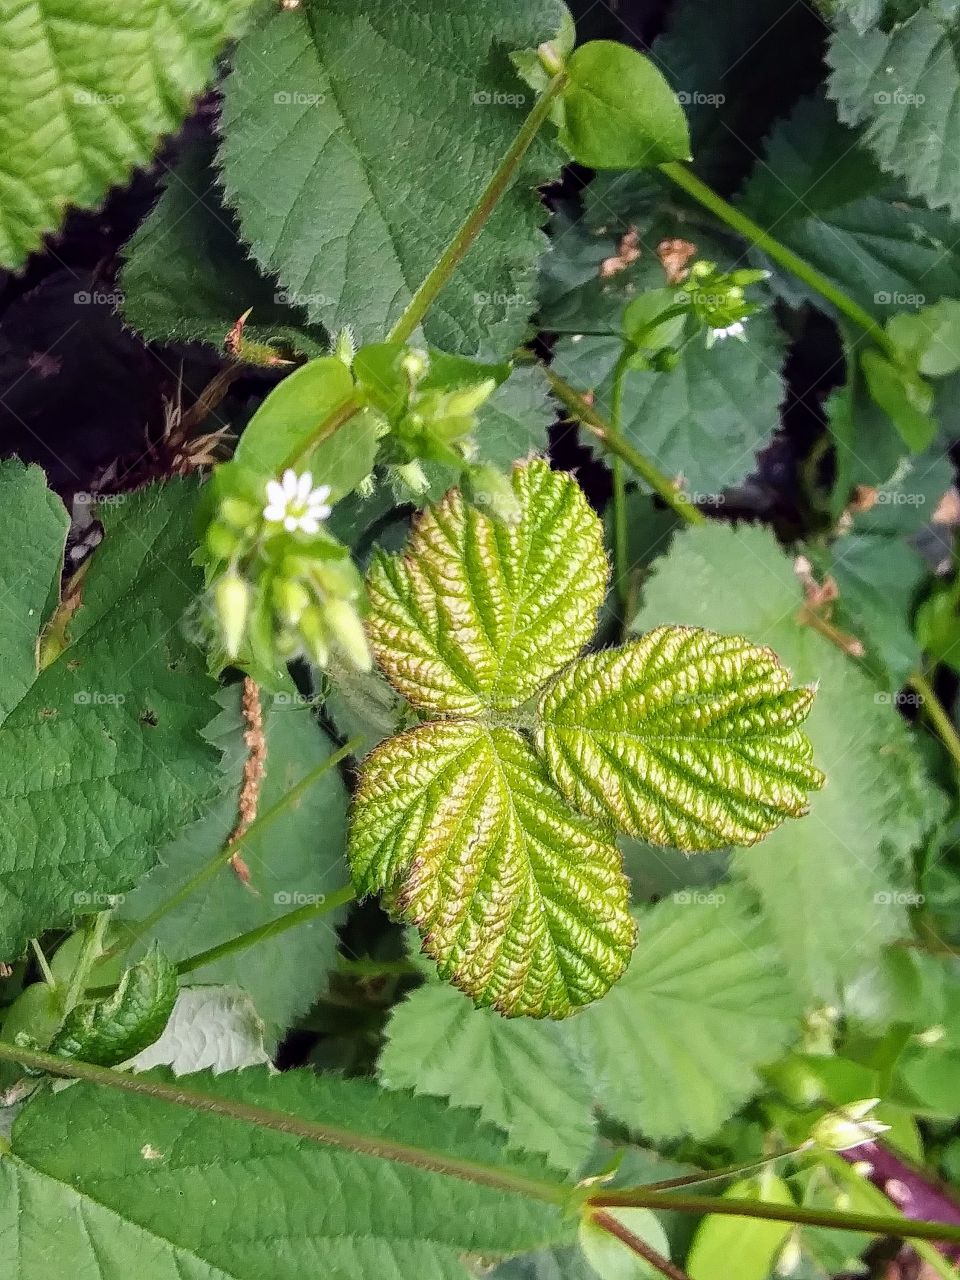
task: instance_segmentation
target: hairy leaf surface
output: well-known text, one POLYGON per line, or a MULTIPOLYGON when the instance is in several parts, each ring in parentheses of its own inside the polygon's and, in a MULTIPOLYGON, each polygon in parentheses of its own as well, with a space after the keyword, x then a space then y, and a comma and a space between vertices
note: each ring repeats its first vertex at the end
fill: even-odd
MULTIPOLYGON (((568 1240, 572 1230, 557 1208, 411 1166, 258 1128, 240 1121, 92 1086, 81 1085, 37 1099, 16 1121, 10 1150, 0 1155, 0 1271, 14 1280, 120 1279, 134 1274, 141 1280, 297 1280, 313 1275, 388 1280, 468 1280, 463 1255, 501 1256, 568 1240)), ((542 1162, 509 1154, 498 1131, 436 1101, 383 1091, 366 1082, 320 1077, 305 1071, 277 1076, 255 1067, 232 1076, 193 1076, 177 1084, 332 1125, 339 1129, 460 1157, 543 1179, 542 1162)), ((155 1079, 171 1080, 170 1072, 156 1072, 155 1079)))
POLYGON ((490 728, 477 721, 453 720, 425 725, 387 741, 367 759, 355 804, 350 853, 355 880, 361 893, 388 891, 398 912, 417 925, 441 975, 470 993, 479 1005, 493 1005, 506 1014, 562 1017, 603 994, 625 969, 634 936, 620 856, 608 830, 570 812, 527 742, 512 729, 490 728))
POLYGON ((656 843, 693 851, 756 843, 786 819, 805 814, 807 790, 821 787, 824 777, 812 764, 812 747, 800 729, 814 699, 813 688, 792 689, 789 674, 773 652, 742 639, 690 628, 662 626, 635 644, 586 656, 565 671, 547 691, 541 703, 538 737, 554 778, 572 805, 628 834, 656 843))
POLYGON ((639 916, 640 940, 626 975, 607 997, 566 1025, 591 1069, 598 1105, 615 1119, 655 1140, 689 1133, 706 1139, 757 1087, 756 1068, 782 1050, 795 1028, 799 1007, 778 948, 771 944, 747 908, 742 890, 726 887, 718 893, 680 892, 639 916))
POLYGON ((136 4, 104 4, 97 0, 25 0, 5 7, 0 18, 0 81, 5 86, 0 108, 0 262, 17 267, 61 221, 68 206, 98 204, 111 185, 124 181, 133 169, 148 163, 159 137, 179 127, 193 99, 213 73, 214 58, 238 29, 251 0, 143 0, 136 4))
MULTIPOLYGON (((390 0, 368 0, 361 10, 349 0, 304 0, 294 11, 275 11, 240 44, 226 91, 222 158, 227 193, 259 263, 296 296, 311 318, 334 330, 350 322, 363 342, 379 340, 401 312, 456 232, 513 139, 533 101, 509 65, 507 50, 534 47, 557 34, 564 9, 558 0, 538 0, 519 7, 510 0, 451 0, 440 8, 430 0, 414 0, 399 7, 390 0)), ((508 354, 522 337, 532 309, 535 262, 543 248, 543 213, 533 189, 560 168, 547 145, 540 141, 423 325, 428 341, 463 354, 508 354)))
POLYGON ((10 462, 0 466, 0 498, 8 517, 0 531, 0 562, 9 607, 0 616, 0 709, 0 956, 13 959, 30 937, 106 902, 106 895, 124 891, 156 861, 158 848, 195 815, 217 782, 217 753, 200 735, 216 708, 201 655, 184 636, 184 615, 195 606, 199 586, 182 531, 191 527, 198 489, 187 481, 145 489, 101 510, 106 535, 84 578, 81 605, 66 621, 66 647, 52 634, 43 645, 43 670, 38 669, 38 637, 56 597, 67 517, 38 470, 10 462))
POLYGON ((538 691, 550 674, 577 655, 593 634, 608 575, 601 527, 576 482, 539 459, 513 471, 513 483, 523 514, 518 524, 511 527, 470 505, 456 491, 421 517, 403 556, 378 558, 368 578, 371 614, 368 626, 373 653, 393 684, 417 707, 439 714, 475 714, 518 707, 538 691))
POLYGON ((864 125, 864 138, 883 169, 900 175, 906 182, 909 195, 922 197, 932 208, 947 207, 954 217, 960 212, 960 161, 953 142, 954 123, 960 100, 960 56, 956 36, 956 17, 925 6, 886 32, 876 27, 859 34, 852 20, 838 21, 827 58, 833 70, 829 83, 829 95, 836 100, 841 121, 849 125, 864 125))
POLYGON ((432 980, 414 992, 394 1009, 387 1027, 385 1044, 379 1062, 379 1076, 386 1086, 447 1098, 453 1105, 478 1108, 483 1118, 503 1128, 515 1148, 543 1154, 551 1165, 567 1173, 576 1170, 590 1153, 595 1139, 591 1091, 565 1041, 562 1030, 550 1022, 500 1018, 493 1010, 476 1009, 464 996, 447 985, 432 980))

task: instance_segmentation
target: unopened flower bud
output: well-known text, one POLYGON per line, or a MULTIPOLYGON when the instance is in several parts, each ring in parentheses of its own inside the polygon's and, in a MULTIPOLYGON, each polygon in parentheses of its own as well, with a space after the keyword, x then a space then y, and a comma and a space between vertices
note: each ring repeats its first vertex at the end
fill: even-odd
POLYGON ((208 526, 205 536, 205 541, 208 551, 215 560, 228 560, 238 553, 240 545, 240 540, 234 530, 220 520, 215 520, 208 526))
POLYGON ((291 627, 297 626, 303 613, 309 606, 311 602, 311 596, 306 587, 300 582, 283 579, 274 581, 273 590, 277 609, 284 621, 291 627))
POLYGON ((493 378, 488 378, 473 386, 449 393, 445 398, 444 411, 447 416, 461 417, 473 415, 488 399, 496 388, 497 384, 493 378))
POLYGON ((876 1098, 851 1103, 822 1117, 812 1129, 813 1141, 826 1148, 838 1152, 848 1150, 867 1142, 889 1130, 890 1126, 868 1118, 880 1100, 876 1098))
POLYGON ((238 656, 245 632, 251 599, 251 591, 248 584, 235 569, 231 568, 220 578, 215 587, 215 601, 226 653, 231 660, 238 656))
POLYGON ((305 611, 300 620, 300 633, 309 656, 317 666, 325 668, 329 661, 330 637, 322 610, 317 605, 312 605, 305 611))
POLYGON ((353 605, 342 599, 331 599, 325 606, 326 622, 339 647, 352 664, 358 671, 367 672, 372 668, 372 659, 361 619, 353 605))
POLYGON ((402 359, 402 367, 412 381, 416 382, 424 376, 429 366, 426 353, 419 350, 410 350, 402 359))
POLYGON ((251 504, 235 497, 227 497, 219 504, 218 517, 231 527, 240 530, 244 530, 259 517, 259 510, 251 504))

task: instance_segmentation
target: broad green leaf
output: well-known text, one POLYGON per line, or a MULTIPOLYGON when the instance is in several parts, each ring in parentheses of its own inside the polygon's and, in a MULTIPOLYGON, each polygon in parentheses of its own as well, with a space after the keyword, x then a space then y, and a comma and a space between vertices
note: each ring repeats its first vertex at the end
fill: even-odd
POLYGON ((835 20, 841 16, 847 17, 854 28, 861 35, 880 21, 883 12, 884 0, 820 0, 820 6, 831 20, 835 20))
POLYGON ((158 947, 154 946, 143 959, 125 971, 116 989, 110 996, 82 1001, 69 1012, 49 1046, 49 1052, 65 1057, 111 1066, 134 1056, 158 1040, 166 1025, 177 999, 178 983, 176 969, 158 947))
POLYGON ((902 313, 893 316, 887 326, 888 335, 907 355, 911 367, 915 367, 922 376, 937 378, 946 377, 960 370, 960 301, 951 297, 925 308, 916 314, 902 313))
POLYGON ((646 586, 644 606, 635 624, 638 629, 679 624, 740 632, 757 644, 770 645, 800 681, 819 682, 819 691, 806 727, 817 761, 830 783, 812 798, 809 817, 776 831, 761 847, 735 854, 736 865, 755 887, 799 990, 833 1001, 838 983, 855 975, 883 945, 904 928, 903 910, 893 889, 904 863, 940 810, 940 801, 925 777, 918 754, 892 700, 823 637, 798 621, 804 596, 791 562, 768 531, 739 525, 679 533, 646 586))
POLYGON ((955 17, 926 6, 886 32, 876 27, 859 35, 851 20, 837 22, 827 57, 830 66, 829 95, 837 102, 840 119, 846 124, 864 126, 863 137, 883 169, 904 178, 909 195, 923 198, 932 208, 947 207, 954 216, 960 215, 960 163, 951 141, 953 120, 960 101, 960 58, 956 44, 955 17))
POLYGON ((690 141, 685 117, 675 94, 654 63, 634 49, 618 42, 601 40, 588 43, 575 50, 566 64, 567 82, 562 93, 561 141, 576 162, 598 169, 651 168, 669 161, 690 159, 690 141))
POLYGON ((561 1017, 604 994, 626 967, 635 933, 627 909, 628 891, 617 848, 604 828, 569 811, 527 742, 513 729, 487 727, 480 721, 450 720, 425 725, 387 741, 366 760, 355 802, 349 857, 360 894, 387 891, 395 911, 419 927, 426 951, 437 960, 439 974, 467 991, 480 1006, 492 1005, 505 1014, 561 1017))
MULTIPOLYGON (((685 343, 678 367, 667 373, 634 371, 627 375, 622 408, 622 429, 630 441, 670 476, 680 476, 691 500, 702 501, 743 480, 755 467, 755 455, 777 428, 784 386, 780 373, 784 347, 782 335, 771 317, 763 313, 749 319, 746 342, 730 341, 707 348, 702 336, 685 343)), ((613 368, 622 344, 618 337, 561 338, 556 347, 552 368, 579 391, 592 393, 598 412, 610 419, 613 368)), ((664 279, 657 262, 658 284, 664 279)), ((595 258, 598 268, 603 250, 595 258)))
POLYGON ((355 394, 354 381, 347 366, 337 357, 323 356, 310 361, 287 376, 265 399, 244 430, 233 456, 238 467, 265 479, 279 474, 286 468, 311 469, 315 483, 331 485, 334 500, 354 488, 372 469, 377 449, 376 426, 367 412, 357 414, 321 439, 325 425, 338 410, 345 409, 355 394))
POLYGON ((263 1043, 264 1027, 248 995, 239 989, 223 986, 198 986, 181 989, 162 1036, 127 1064, 128 1069, 143 1072, 159 1066, 169 1066, 176 1076, 209 1070, 215 1075, 269 1062, 263 1043))
POLYGON ((551 1023, 502 1018, 493 1011, 477 1009, 456 990, 434 981, 419 988, 393 1009, 379 1063, 379 1077, 388 1088, 403 1088, 448 1099, 454 1106, 478 1108, 482 1117, 507 1132, 512 1147, 544 1155, 551 1165, 569 1174, 577 1170, 590 1153, 595 1139, 591 1091, 557 1026, 551 1023))
POLYGON ((69 205, 96 206, 110 188, 150 160, 159 139, 179 127, 195 96, 213 75, 215 59, 227 40, 237 34, 250 0, 147 0, 135 5, 104 5, 94 0, 26 0, 5 7, 0 17, 0 76, 5 86, 0 125, 0 262, 16 267, 40 245, 43 235, 58 228, 69 205))
MULTIPOLYGON (((819 96, 802 100, 790 116, 776 127, 738 202, 749 215, 842 288, 878 319, 886 320, 899 311, 910 311, 945 297, 960 296, 960 256, 951 219, 945 212, 928 210, 921 199, 909 196, 900 182, 882 173, 856 133, 838 122, 832 105, 819 96)), ((821 295, 764 259, 773 271, 772 283, 792 306, 806 301, 822 309, 830 308, 821 295)), ((875 453, 873 441, 863 452, 875 453)))
POLYGON ((158 849, 195 816, 216 785, 217 755, 200 736, 215 707, 202 656, 184 637, 184 616, 195 606, 199 581, 189 562, 190 538, 198 489, 194 481, 177 481, 128 495, 98 512, 106 533, 83 581, 81 607, 71 616, 56 619, 55 633, 66 623, 67 647, 51 637, 41 650, 46 665, 38 671, 36 642, 56 597, 67 518, 38 471, 9 461, 0 467, 0 497, 8 516, 0 537, 0 570, 8 587, 7 606, 0 619, 0 643, 4 657, 0 679, 0 772, 0 939, 0 957, 15 958, 30 937, 107 903, 107 895, 124 892, 156 861, 158 849))
POLYGON ((537 740, 557 784, 574 807, 635 837, 689 851, 716 849, 732 844, 755 844, 789 817, 807 813, 807 791, 823 786, 823 776, 812 762, 812 747, 800 729, 814 700, 814 688, 792 688, 790 676, 773 652, 742 639, 684 627, 659 627, 635 644, 586 656, 562 673, 541 699, 537 740))
MULTIPOLYGON (((0 1268, 12 1280, 114 1280, 134 1274, 141 1280, 293 1280, 311 1275, 392 1280, 468 1280, 464 1254, 495 1258, 570 1240, 571 1227, 557 1207, 385 1159, 326 1145, 221 1116, 81 1084, 56 1094, 46 1093, 22 1111, 0 1163, 0 1268)), ((264 1069, 251 1068, 235 1075, 200 1075, 176 1081, 179 1086, 331 1125, 341 1130, 462 1158, 543 1180, 543 1162, 506 1153, 502 1136, 470 1113, 451 1110, 435 1101, 382 1091, 368 1082, 319 1077, 308 1071, 271 1075, 264 1069)), ((168 1071, 151 1077, 170 1080, 168 1071)))
MULTIPOLYGON (((534 47, 557 34, 564 10, 558 0, 535 0, 520 7, 509 0, 451 0, 440 9, 430 0, 414 0, 399 10, 390 0, 371 0, 360 10, 348 0, 303 0, 294 10, 273 11, 240 43, 226 88, 221 157, 228 200, 238 211, 241 229, 261 266, 304 300, 309 319, 333 330, 352 323, 361 342, 378 341, 402 312, 473 206, 532 107, 532 95, 509 66, 508 50, 534 47)), ((547 143, 538 141, 478 240, 424 321, 426 340, 449 351, 507 356, 523 337, 534 305, 534 265, 544 246, 536 187, 554 176, 560 165, 547 143)))
POLYGON ((544 460, 514 468, 513 483, 523 514, 518 524, 509 526, 465 502, 457 491, 421 516, 403 556, 378 556, 368 577, 370 612, 368 627, 373 652, 389 680, 417 707, 440 714, 474 714, 517 708, 537 692, 550 674, 575 657, 593 634, 608 575, 601 525, 572 476, 552 471, 544 460))
POLYGON ((127 323, 151 341, 166 342, 203 341, 223 351, 229 333, 243 314, 252 309, 242 333, 245 339, 273 345, 279 354, 301 352, 312 357, 321 354, 325 346, 323 330, 309 324, 302 306, 275 281, 260 274, 239 239, 233 213, 224 207, 208 147, 195 145, 186 149, 178 164, 170 169, 158 202, 124 249, 125 262, 120 279, 123 315, 127 323))
MULTIPOLYGON (((780 1251, 795 1229, 790 1223, 758 1219, 728 1217, 714 1214, 705 1216, 701 1221, 684 1265, 691 1280, 728 1280, 730 1257, 737 1257, 737 1280, 768 1280, 780 1251)), ((723 1191, 723 1199, 743 1199, 793 1207, 795 1202, 788 1185, 780 1178, 764 1172, 760 1176, 736 1182, 723 1191)))
MULTIPOLYGON (((347 798, 341 775, 334 769, 325 772, 289 809, 243 841, 242 852, 252 879, 248 888, 228 865, 207 886, 158 923, 150 933, 178 960, 263 925, 340 887, 349 876, 344 856, 347 798)), ((215 962, 192 975, 190 980, 241 987, 251 998, 265 1025, 271 1046, 323 990, 337 950, 336 928, 343 913, 335 912, 215 962)), ((223 711, 208 729, 208 737, 225 752, 219 797, 204 816, 161 850, 161 865, 120 905, 120 924, 144 919, 221 850, 237 822, 242 770, 247 755, 236 687, 220 694, 223 711)), ((258 812, 265 814, 310 772, 323 765, 333 750, 330 741, 296 693, 261 695, 267 754, 258 812)))
POLYGON ((742 891, 729 886, 714 900, 678 894, 639 916, 640 939, 626 975, 601 1002, 582 1012, 565 1027, 584 1056, 598 1105, 615 1120, 654 1140, 689 1134, 706 1139, 758 1087, 757 1067, 778 1055, 793 1034, 799 1006, 779 952, 750 913, 742 891))

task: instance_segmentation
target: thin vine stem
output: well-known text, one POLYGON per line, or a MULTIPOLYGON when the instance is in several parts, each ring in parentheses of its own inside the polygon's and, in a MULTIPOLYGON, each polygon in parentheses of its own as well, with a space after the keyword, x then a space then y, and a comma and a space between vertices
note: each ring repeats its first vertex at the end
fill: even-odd
POLYGON ((602 1210, 598 1210, 590 1214, 590 1221, 595 1225, 617 1239, 661 1274, 671 1280, 690 1280, 689 1274, 678 1267, 617 1220, 613 1215, 602 1210))
POLYGON ((261 832, 299 800, 302 795, 330 770, 356 751, 361 745, 360 738, 354 738, 307 774, 264 813, 257 817, 242 837, 227 844, 192 877, 142 921, 127 932, 124 939, 101 956, 103 962, 123 952, 149 934, 159 921, 175 910, 212 879, 249 840, 261 832))
POLYGON ((769 257, 808 285, 832 304, 841 313, 870 335, 880 348, 890 354, 895 353, 895 346, 884 330, 864 308, 823 274, 783 244, 773 235, 725 200, 708 185, 698 178, 688 165, 678 162, 669 162, 660 166, 660 171, 671 181, 727 225, 766 253, 769 257))
POLYGON ((521 162, 550 113, 554 100, 567 82, 563 71, 553 77, 526 118, 517 135, 472 209, 435 265, 419 287, 388 335, 388 342, 405 342, 413 335, 427 311, 469 251, 512 181, 521 162))
POLYGON ((305 904, 266 923, 178 962, 175 968, 180 976, 191 973, 229 955, 248 949, 267 939, 280 935, 301 924, 317 919, 354 900, 356 893, 353 884, 346 884, 333 893, 323 896, 322 901, 305 904))
POLYGON ((544 371, 553 392, 574 418, 581 422, 601 444, 606 452, 622 460, 682 519, 691 524, 705 524, 707 518, 680 493, 674 483, 595 410, 589 402, 549 366, 545 366, 544 371))

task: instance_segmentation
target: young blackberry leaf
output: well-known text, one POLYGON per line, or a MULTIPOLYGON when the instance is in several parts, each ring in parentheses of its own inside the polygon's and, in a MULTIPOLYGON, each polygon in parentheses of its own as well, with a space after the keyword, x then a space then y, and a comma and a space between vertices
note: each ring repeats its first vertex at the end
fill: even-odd
POLYGON ((812 687, 791 688, 789 674, 772 651, 743 639, 692 628, 663 626, 624 648, 587 655, 561 675, 542 697, 537 742, 561 791, 578 810, 634 836, 689 852, 756 843, 786 819, 806 813, 806 793, 823 785, 823 776, 812 764, 812 746, 800 730, 815 697, 812 687))
POLYGON ((178 991, 177 970, 159 948, 155 945, 144 958, 124 973, 115 991, 105 998, 85 1001, 70 1011, 50 1046, 51 1053, 111 1067, 136 1055, 159 1039, 173 1010, 178 991))
POLYGON ((396 688, 419 708, 436 714, 475 715, 518 708, 539 690, 551 674, 574 658, 593 635, 608 576, 601 525, 576 482, 539 459, 513 469, 513 484, 522 512, 519 522, 510 526, 467 504, 456 490, 420 518, 404 556, 380 556, 367 578, 371 612, 368 629, 371 646, 381 667, 396 688))
POLYGON ((628 913, 628 887, 610 831, 571 812, 528 743, 513 729, 491 728, 478 721, 454 720, 424 725, 386 741, 367 760, 356 800, 350 854, 355 880, 361 893, 386 892, 395 913, 419 926, 426 951, 437 960, 439 973, 470 994, 478 1005, 495 1007, 505 1014, 562 1017, 604 994, 625 969, 634 941, 634 926, 628 913))

